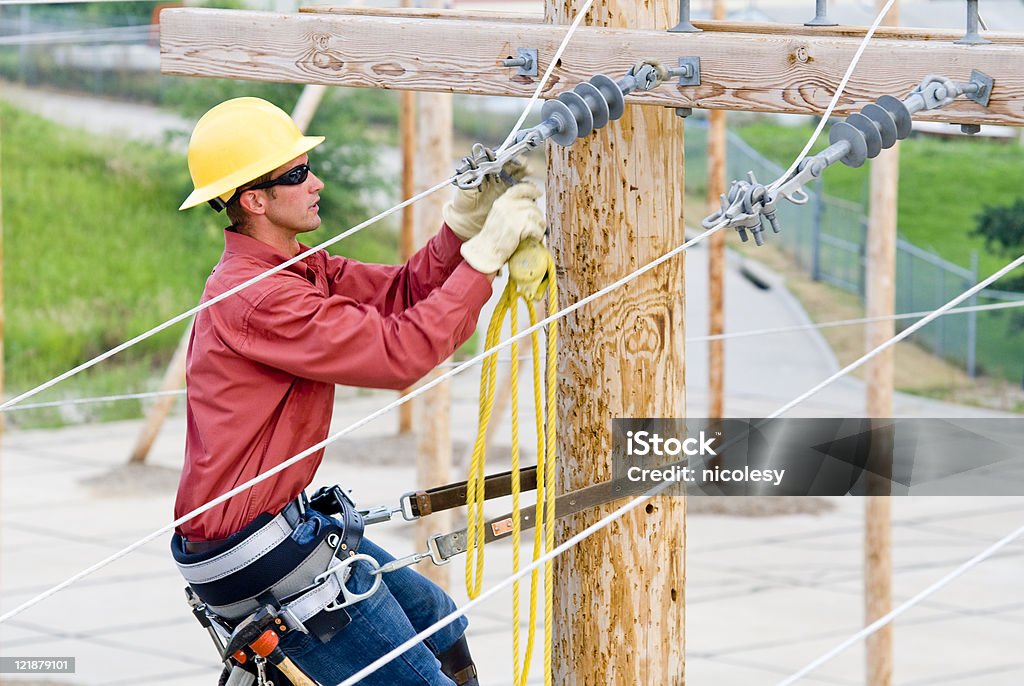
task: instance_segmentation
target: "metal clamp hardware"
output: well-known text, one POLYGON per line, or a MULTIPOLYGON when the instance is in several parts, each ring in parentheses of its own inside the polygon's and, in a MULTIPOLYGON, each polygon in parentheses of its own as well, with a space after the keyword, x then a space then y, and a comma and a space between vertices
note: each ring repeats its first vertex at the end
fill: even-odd
POLYGON ((504 59, 502 63, 504 67, 518 67, 517 76, 530 76, 534 77, 538 76, 538 49, 534 48, 517 48, 517 57, 513 58, 511 57, 504 59))
POLYGON ((358 554, 346 558, 336 565, 329 568, 314 578, 314 586, 324 583, 330 576, 334 575, 338 578, 344 602, 340 603, 335 600, 325 607, 325 611, 336 611, 359 602, 375 594, 379 588, 382 578, 378 573, 380 566, 375 559, 365 554, 358 554), (346 583, 351 575, 351 567, 355 562, 360 560, 368 563, 372 566, 371 574, 375 575, 374 582, 368 590, 362 593, 354 593, 347 587, 346 583))
POLYGON ((479 144, 473 145, 473 155, 465 158, 458 168, 453 182, 459 189, 470 189, 478 187, 486 175, 499 174, 505 163, 521 154, 538 146, 541 141, 533 137, 527 137, 497 153, 488 150, 479 144))
POLYGON ((816 0, 815 17, 804 24, 806 26, 836 26, 837 22, 829 18, 827 14, 827 0, 816 0))
POLYGON ((720 224, 736 229, 742 242, 747 240, 747 231, 751 232, 757 245, 763 244, 762 219, 766 220, 777 234, 780 230, 776 215, 776 206, 780 196, 796 204, 804 204, 810 199, 803 186, 821 175, 827 167, 839 162, 851 167, 857 167, 911 134, 912 115, 918 112, 944 107, 960 96, 965 96, 985 106, 992 89, 992 79, 975 69, 968 83, 957 82, 945 76, 929 75, 902 101, 886 95, 829 129, 829 147, 817 154, 803 159, 794 171, 766 185, 759 184, 751 172, 747 181, 735 180, 727 193, 722 196, 720 209, 702 220, 703 226, 709 229, 720 224))
POLYGON ((400 504, 398 509, 401 513, 403 518, 407 521, 414 521, 420 518, 412 508, 417 496, 417 492, 409 492, 404 494, 400 498, 400 504))
POLYGON ((389 522, 394 514, 400 513, 404 514, 402 507, 392 508, 385 506, 378 506, 365 510, 360 510, 359 512, 363 518, 364 524, 368 525, 385 522, 389 522))
POLYGON ((690 57, 680 57, 678 61, 678 68, 669 70, 671 75, 679 77, 678 86, 697 86, 701 84, 700 63, 700 56, 692 56, 690 57))
POLYGON ((674 27, 667 30, 669 32, 683 33, 684 32, 702 32, 702 29, 697 28, 691 23, 690 16, 690 0, 679 0, 679 15, 680 19, 678 24, 674 27))
POLYGON ((959 40, 953 42, 957 44, 975 45, 988 44, 992 42, 982 37, 978 32, 980 17, 978 6, 978 0, 967 0, 966 30, 965 35, 959 40))

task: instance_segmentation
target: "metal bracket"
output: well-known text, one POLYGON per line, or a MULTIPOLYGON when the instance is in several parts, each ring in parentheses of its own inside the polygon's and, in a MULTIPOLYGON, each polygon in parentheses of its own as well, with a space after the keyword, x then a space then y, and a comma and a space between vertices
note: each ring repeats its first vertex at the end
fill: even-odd
POLYGON ((976 93, 965 93, 965 97, 979 104, 984 107, 988 107, 994 83, 993 78, 978 70, 972 70, 970 82, 980 84, 976 93))
POLYGON ((517 75, 535 77, 539 75, 538 66, 538 49, 534 48, 517 48, 517 57, 503 60, 503 66, 508 67, 518 67, 517 75))
POLYGON ((691 56, 689 57, 680 57, 678 62, 680 74, 678 84, 680 86, 696 86, 701 84, 700 65, 700 56, 691 56))

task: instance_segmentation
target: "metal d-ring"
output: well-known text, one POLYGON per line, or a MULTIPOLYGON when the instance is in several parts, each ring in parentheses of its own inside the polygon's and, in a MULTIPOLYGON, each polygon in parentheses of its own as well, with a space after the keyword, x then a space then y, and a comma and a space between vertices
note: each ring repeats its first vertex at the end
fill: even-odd
POLYGON ((314 585, 322 584, 332 575, 337 575, 344 602, 338 603, 336 599, 323 609, 329 611, 336 611, 357 603, 375 594, 379 588, 382 581, 382 575, 374 573, 380 568, 379 563, 373 558, 365 554, 356 554, 345 559, 314 578, 314 585), (371 574, 375 577, 370 589, 362 593, 354 593, 345 585, 350 577, 350 568, 355 562, 360 560, 368 563, 372 567, 371 574))

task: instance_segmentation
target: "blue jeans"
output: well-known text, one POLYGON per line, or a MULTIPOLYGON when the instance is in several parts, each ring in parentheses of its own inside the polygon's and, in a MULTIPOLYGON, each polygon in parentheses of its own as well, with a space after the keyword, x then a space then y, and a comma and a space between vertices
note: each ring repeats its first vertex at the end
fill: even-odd
MULTIPOLYGON (((407 567, 384 575, 382 583, 376 594, 344 609, 351 615, 351 622, 326 643, 309 634, 293 630, 281 640, 282 651, 313 679, 326 686, 335 685, 455 610, 455 603, 440 587, 407 567)), ((453 686, 453 682, 443 674, 435 655, 451 647, 464 633, 468 623, 463 616, 358 683, 362 686, 453 686)), ((357 561, 346 584, 355 593, 365 592, 375 580, 366 561, 357 561)), ((358 552, 369 555, 383 565, 395 558, 364 537, 358 552)), ((293 536, 313 535, 315 531, 304 531, 307 526, 316 527, 313 518, 294 532, 293 536)), ((324 517, 312 510, 311 517, 324 517)))

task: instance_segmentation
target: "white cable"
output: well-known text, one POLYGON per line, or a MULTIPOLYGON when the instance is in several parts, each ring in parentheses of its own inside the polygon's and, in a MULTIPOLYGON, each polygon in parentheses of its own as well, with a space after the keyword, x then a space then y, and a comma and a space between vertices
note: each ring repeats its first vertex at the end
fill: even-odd
POLYGON ((785 172, 779 179, 783 180, 788 179, 813 146, 826 124, 831 114, 838 102, 853 72, 868 44, 887 13, 897 0, 888 0, 873 22, 859 46, 836 91, 811 137, 801 152, 785 172))
MULTIPOLYGON (((724 223, 715 226, 606 287, 551 315, 423 385, 261 474, 197 508, 154 532, 71 577, 0 616, 0 624, 17 615, 83 578, 121 558, 221 503, 282 471, 396 407, 408 402, 487 357, 600 297, 635 279, 724 227, 724 223)), ((337 241, 447 185, 455 177, 451 177, 443 182, 310 250, 172 319, 142 335, 148 336, 170 326, 311 254, 321 247, 337 241)), ((57 383, 62 380, 119 352, 143 337, 137 337, 34 389, 0 405, 2 410, 57 383)))
MULTIPOLYGON (((933 311, 916 312, 874 317, 840 320, 808 324, 740 331, 707 336, 693 336, 685 338, 687 343, 727 340, 847 326, 884 321, 918 318, 928 315, 933 311)), ((78 405, 140 399, 145 399, 176 395, 185 395, 186 390, 168 390, 82 398, 18 405, 2 412, 10 412, 70 405, 78 405)), ((953 308, 942 313, 942 316, 967 313, 1015 308, 1024 306, 1024 299, 983 305, 953 308)), ((438 368, 450 369, 459 366, 461 362, 454 362, 439 363, 438 368)), ((501 357, 497 361, 502 364, 510 362, 509 357, 501 357)), ((520 362, 532 359, 528 354, 519 357, 520 362)))
POLYGON ((209 300, 204 302, 121 344, 36 387, 0 404, 0 412, 65 380, 178 323, 249 287, 328 246, 345 238, 448 185, 455 178, 453 176, 387 210, 386 210, 338 235, 240 284, 209 300))
POLYGON ((593 0, 587 0, 574 19, 566 35, 553 56, 538 85, 519 118, 506 138, 497 151, 502 151, 512 143, 514 138, 529 115, 533 106, 539 98, 560 58, 567 46, 571 37, 574 33, 592 4, 593 0))
POLYGON ((858 641, 874 633, 888 624, 906 611, 945 586, 1019 537, 1024 533, 1024 525, 998 541, 987 549, 976 555, 907 601, 847 639, 840 644, 783 681, 779 682, 778 686, 790 686, 858 641))
MULTIPOLYGON (((730 340, 740 338, 751 337, 848 326, 885 321, 893 321, 923 317, 933 313, 933 310, 916 312, 822 322, 807 324, 739 331, 713 335, 687 337, 687 343, 721 340, 730 340)), ((941 316, 1015 308, 1024 306, 1024 300, 1011 301, 953 308, 941 313, 941 316)))
POLYGON ((123 41, 136 41, 148 38, 158 26, 154 25, 134 25, 136 26, 113 27, 84 30, 67 31, 44 33, 32 33, 0 37, 0 46, 7 45, 52 44, 88 42, 93 40, 107 42, 113 42, 119 39, 123 41))
POLYGON ((410 401, 450 378, 481 361, 488 356, 509 346, 514 342, 525 337, 600 297, 609 293, 656 267, 724 227, 724 222, 709 229, 613 283, 522 330, 515 335, 484 351, 449 371, 434 378, 416 389, 368 415, 252 479, 243 483, 188 513, 130 545, 32 598, 0 616, 0 624, 93 573, 240 493, 290 467, 303 459, 403 404, 410 401))
POLYGON ((63 4, 71 4, 88 3, 93 4, 119 2, 125 3, 140 2, 150 2, 153 0, 0 0, 0 6, 38 5, 63 4))
POLYGON ((780 416, 804 400, 814 395, 819 391, 907 337, 933 320, 986 287, 1017 267, 1024 263, 1024 254, 1009 264, 945 304, 929 315, 916 322, 849 365, 840 370, 816 386, 770 415, 765 419, 771 419, 780 416))
POLYGON ((70 399, 21 405, 4 411, 9 412, 72 405, 80 405, 138 399, 144 399, 176 395, 183 395, 187 392, 183 390, 168 390, 93 397, 70 399))
MULTIPOLYGON (((453 181, 453 176, 415 196, 383 212, 259 275, 173 318, 42 384, 12 399, 0 404, 0 412, 89 368, 207 308, 315 253, 320 250, 337 242, 441 189, 453 181)), ((509 138, 513 137, 549 78, 558 57, 565 48, 568 42, 593 0, 588 0, 577 16, 540 82, 533 97, 510 134, 509 138)))
MULTIPOLYGON (((616 520, 646 500, 669 486, 673 482, 663 482, 659 486, 627 503, 617 510, 516 574, 503 580, 497 587, 490 589, 483 595, 447 616, 372 663, 338 686, 348 686, 363 678, 425 639, 464 614, 483 598, 488 597, 501 588, 507 587, 510 583, 541 564, 558 555, 572 545, 616 520)), ((1024 261, 1023 255, 1012 263, 976 286, 983 288, 1024 261)), ((810 397, 814 393, 805 393, 775 413, 770 418, 777 417, 800 402, 810 397)), ((857 362, 863 362, 896 342, 897 337, 888 341, 866 355, 857 362)), ((816 391, 853 369, 855 365, 851 365, 813 389, 816 391)), ((708 230, 688 243, 704 239, 711 231, 719 230, 720 226, 708 230)), ((950 302, 954 303, 972 295, 969 291, 950 302)), ((924 325, 920 321, 914 326, 924 325)), ((943 307, 949 308, 950 303, 943 307)))
POLYGON ((424 630, 414 636, 343 681, 339 686, 351 686, 396 658, 464 615, 470 610, 536 569, 618 519, 669 486, 673 482, 663 482, 650 491, 631 500, 599 521, 588 527, 535 561, 508 577, 424 630))

